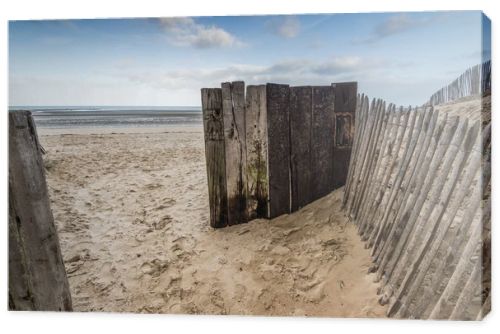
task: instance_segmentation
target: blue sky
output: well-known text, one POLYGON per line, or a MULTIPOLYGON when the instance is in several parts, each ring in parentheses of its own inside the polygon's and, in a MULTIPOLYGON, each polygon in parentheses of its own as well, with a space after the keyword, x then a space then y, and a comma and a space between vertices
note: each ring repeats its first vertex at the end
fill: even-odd
POLYGON ((200 105, 200 87, 218 87, 222 81, 243 80, 248 84, 275 82, 296 85, 321 85, 345 81, 358 81, 360 92, 398 104, 422 104, 434 92, 451 81, 469 67, 481 62, 481 12, 445 12, 263 16, 78 20, 38 21, 14 21, 9 23, 9 105, 150 105, 193 106, 200 105))

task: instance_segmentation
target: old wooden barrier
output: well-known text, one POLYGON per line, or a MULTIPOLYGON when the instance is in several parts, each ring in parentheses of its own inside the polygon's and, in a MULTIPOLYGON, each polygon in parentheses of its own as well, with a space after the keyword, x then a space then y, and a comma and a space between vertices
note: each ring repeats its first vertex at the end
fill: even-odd
POLYGON ((51 211, 40 148, 34 123, 30 111, 9 112, 9 310, 18 310, 71 311, 72 307, 70 292, 56 229, 51 211))
POLYGON ((223 83, 221 89, 202 89, 202 99, 210 208, 210 223, 213 228, 242 223, 254 218, 272 218, 295 211, 343 185, 346 181, 351 148, 353 144, 357 86, 355 82, 333 84, 329 86, 313 86, 291 87, 287 85, 271 84, 247 87, 246 97, 244 82, 223 83))
MULTIPOLYGON (((480 319, 489 312, 491 305, 490 227, 491 223, 490 181, 491 131, 489 103, 483 103, 485 91, 478 95, 477 85, 482 74, 475 74, 475 79, 470 81, 470 74, 482 68, 489 72, 488 64, 473 68, 431 98, 431 102, 442 103, 432 106, 428 104, 418 108, 396 108, 379 100, 368 101, 368 97, 360 96, 356 112, 356 129, 353 140, 353 150, 343 202, 348 215, 357 226, 362 239, 371 250, 374 262, 370 270, 382 284, 379 290, 381 304, 389 304, 388 316, 405 318, 458 319, 471 320, 480 319), (475 95, 475 106, 475 114, 452 114, 458 108, 450 108, 449 103, 468 95, 475 95)), ((492 83, 484 82, 482 87, 490 87, 492 83)))

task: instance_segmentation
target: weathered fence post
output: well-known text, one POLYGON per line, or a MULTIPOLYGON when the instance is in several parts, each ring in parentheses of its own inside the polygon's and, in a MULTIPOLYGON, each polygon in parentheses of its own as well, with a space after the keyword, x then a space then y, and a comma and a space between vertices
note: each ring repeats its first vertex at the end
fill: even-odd
POLYGON ((311 185, 313 175, 311 171, 312 164, 311 159, 311 137, 312 115, 312 86, 305 86, 301 87, 290 87, 290 139, 291 151, 290 155, 291 173, 291 208, 294 212, 312 201, 312 190, 311 185))
POLYGON ((243 223, 247 223, 247 184, 246 137, 245 114, 245 86, 243 81, 222 83, 222 107, 224 131, 225 159, 228 215, 228 225, 243 223))
POLYGON ((330 86, 312 86, 312 114, 311 137, 311 158, 312 168, 311 172, 313 176, 312 181, 312 200, 315 200, 326 195, 333 190, 333 169, 334 119, 334 99, 333 88, 330 86))
POLYGON ((289 122, 289 85, 271 84, 266 84, 267 110, 268 151, 269 184, 270 219, 286 213, 290 213, 290 165, 289 161, 290 157, 289 122))
POLYGON ((269 198, 268 157, 267 112, 266 85, 261 85, 257 86, 247 86, 245 118, 246 128, 246 147, 247 169, 247 211, 248 219, 263 218, 269 218, 269 198))
POLYGON ((335 136, 334 140, 333 161, 333 189, 343 186, 346 182, 350 158, 354 137, 354 127, 357 96, 357 82, 345 82, 343 83, 336 83, 332 84, 334 91, 334 112, 335 116, 334 123, 334 130, 335 136))
POLYGON ((29 111, 9 112, 9 310, 17 310, 72 311, 72 305, 68 282, 50 204, 42 159, 34 121, 29 111))
POLYGON ((227 205, 226 176, 225 150, 224 139, 224 127, 222 107, 222 90, 218 88, 205 88, 201 90, 205 143, 205 150, 207 171, 209 198, 210 220, 210 226, 216 228, 228 226, 227 205))

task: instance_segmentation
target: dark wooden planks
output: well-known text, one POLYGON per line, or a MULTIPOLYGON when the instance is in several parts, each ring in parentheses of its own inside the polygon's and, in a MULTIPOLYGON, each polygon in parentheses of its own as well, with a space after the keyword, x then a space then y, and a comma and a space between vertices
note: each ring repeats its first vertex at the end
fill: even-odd
POLYGON ((57 234, 51 210, 40 147, 31 113, 27 111, 9 112, 9 310, 20 310, 71 311, 72 307, 70 292, 57 234))
POLYGON ((329 86, 312 86, 312 112, 311 135, 311 173, 312 177, 311 190, 311 200, 315 200, 326 195, 333 190, 333 163, 334 135, 333 131, 334 125, 334 100, 333 87, 329 86))
POLYGON ((336 114, 344 114, 342 113, 353 115, 355 114, 356 105, 357 101, 357 82, 344 82, 342 83, 336 83, 332 84, 335 90, 334 94, 335 94, 334 108, 336 114))
POLYGON ((222 83, 222 105, 224 132, 225 158, 227 198, 228 220, 228 225, 244 223, 248 221, 246 207, 247 188, 246 156, 245 97, 245 86, 243 81, 222 83))
POLYGON ((347 176, 354 135, 354 130, 355 114, 357 98, 357 82, 346 82, 331 84, 334 89, 334 109, 335 117, 334 132, 335 138, 333 158, 333 189, 339 188, 345 184, 347 176))
POLYGON ((205 88, 201 90, 202 100, 202 107, 204 128, 205 148, 209 197, 210 221, 210 226, 216 228, 228 226, 227 207, 226 174, 223 115, 222 110, 222 90, 218 88, 205 88))
POLYGON ((289 119, 289 85, 273 84, 266 84, 267 111, 268 143, 269 197, 269 213, 271 218, 290 212, 290 162, 289 119))
POLYGON ((269 213, 268 188, 269 184, 268 173, 268 146, 267 123, 267 112, 266 89, 265 85, 247 86, 245 120, 246 126, 247 175, 247 213, 249 219, 262 218, 269 218, 269 213))
POLYGON ((302 87, 290 87, 290 134, 291 154, 290 158, 291 168, 291 210, 295 211, 306 205, 312 201, 311 186, 312 179, 311 170, 311 135, 312 113, 312 89, 309 85, 302 87))

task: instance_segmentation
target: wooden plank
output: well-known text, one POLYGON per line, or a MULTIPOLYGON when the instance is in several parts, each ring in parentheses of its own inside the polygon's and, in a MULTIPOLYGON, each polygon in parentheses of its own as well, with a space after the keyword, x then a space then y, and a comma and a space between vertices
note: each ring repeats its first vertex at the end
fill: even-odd
POLYGON ((334 134, 335 134, 333 159, 333 190, 345 185, 347 177, 350 157, 352 149, 354 137, 354 131, 355 115, 357 99, 357 82, 344 82, 332 84, 334 91, 334 111, 335 115, 334 124, 334 134))
POLYGON ((354 114, 356 110, 356 106, 357 100, 356 101, 357 91, 357 82, 343 82, 331 84, 334 90, 335 97, 334 108, 336 114, 344 114, 342 113, 354 114))
POLYGON ((286 213, 290 213, 290 149, 289 126, 289 85, 273 84, 266 84, 267 111, 268 139, 268 164, 269 186, 269 217, 273 218, 286 213))
POLYGON ((366 120, 363 132, 362 140, 360 144, 360 153, 358 165, 356 169, 355 177, 356 179, 354 193, 355 193, 349 205, 349 214, 351 218, 356 219, 356 205, 361 195, 360 188, 364 186, 365 179, 362 177, 365 167, 370 156, 370 139, 372 138, 376 125, 379 114, 377 111, 375 98, 370 104, 368 99, 366 96, 364 105, 368 116, 366 120))
MULTIPOLYGON (((415 255, 409 262, 408 269, 395 299, 402 300, 404 295, 404 300, 398 312, 402 316, 406 315, 409 303, 414 297, 423 280, 432 261, 435 257, 443 239, 457 212, 459 207, 466 195, 470 194, 469 189, 476 173, 478 172, 480 164, 480 150, 475 151, 470 160, 468 167, 464 170, 469 154, 475 141, 478 148, 479 146, 479 123, 469 130, 465 142, 458 155, 462 159, 454 163, 453 169, 448 176, 449 182, 447 182, 443 190, 444 194, 441 204, 435 208, 429 220, 426 224, 423 241, 418 245, 409 245, 417 249, 415 255), (463 182, 460 184, 457 177, 463 172, 463 182), (448 212, 446 219, 443 219, 445 212, 448 212)), ((473 191, 473 196, 471 197, 472 205, 480 203, 480 187, 478 186, 473 191)))
POLYGON ((227 205, 226 176, 225 150, 224 141, 224 125, 222 109, 222 90, 218 88, 205 88, 201 90, 205 145, 205 151, 209 198, 210 220, 210 226, 217 228, 228 226, 227 205))
POLYGON ((299 209, 312 201, 311 187, 312 183, 311 166, 311 136, 312 114, 312 86, 307 86, 303 87, 290 87, 290 133, 291 155, 291 188, 292 212, 299 209))
POLYGON ((257 86, 247 86, 245 119, 246 127, 247 172, 247 213, 249 220, 257 218, 269 218, 269 196, 268 188, 269 184, 268 173, 268 152, 267 117, 266 85, 261 85, 257 86))
POLYGON ((351 155, 350 154, 348 173, 345 186, 343 199, 342 204, 342 209, 345 209, 348 200, 351 195, 351 187, 353 180, 354 171, 356 168, 356 160, 359 148, 359 143, 363 125, 364 119, 362 104, 364 99, 364 95, 359 95, 358 93, 355 115, 356 122, 353 124, 354 130, 354 134, 351 155))
POLYGON ((34 121, 29 111, 9 112, 9 310, 72 311, 72 305, 68 282, 50 204, 42 159, 34 121))
POLYGON ((360 98, 358 112, 359 116, 355 126, 356 128, 354 154, 351 160, 349 171, 350 175, 350 180, 346 187, 345 191, 348 192, 348 196, 345 196, 344 205, 348 215, 350 216, 352 211, 352 205, 358 193, 356 191, 359 184, 359 170, 361 167, 363 154, 365 149, 364 143, 366 138, 365 134, 368 128, 368 120, 371 116, 369 113, 369 99, 363 94, 360 98))
MULTIPOLYGON (((394 282, 399 282, 405 272, 408 268, 406 264, 410 260, 414 258, 414 247, 409 247, 409 245, 418 245, 416 239, 420 239, 423 235, 423 229, 429 219, 434 208, 439 201, 449 174, 457 157, 458 149, 465 137, 468 121, 464 119, 455 134, 450 144, 446 149, 446 152, 442 161, 438 174, 426 180, 426 191, 422 191, 422 199, 417 202, 414 208, 419 208, 419 202, 423 201, 424 205, 422 209, 417 211, 413 209, 409 224, 411 226, 415 225, 412 232, 412 236, 405 245, 404 249, 397 253, 398 258, 393 261, 387 273, 387 277, 394 282), (413 221, 417 222, 414 225, 413 221)), ((431 176, 433 173, 429 173, 431 176)))
POLYGON ((334 123, 334 94, 332 86, 312 86, 312 110, 311 143, 311 173, 313 176, 311 188, 312 200, 315 200, 324 196, 333 190, 333 159, 334 137, 333 133, 334 123))
POLYGON ((436 132, 440 132, 439 126, 436 126, 439 114, 438 111, 434 111, 432 109, 428 111, 430 118, 430 124, 423 126, 426 130, 425 138, 424 142, 418 145, 418 152, 414 156, 409 168, 412 169, 408 179, 402 187, 403 189, 402 199, 399 203, 399 205, 393 214, 391 228, 387 235, 384 239, 381 244, 374 247, 372 254, 376 260, 387 242, 391 242, 396 231, 400 226, 401 220, 401 216, 408 204, 413 206, 413 200, 409 202, 409 199, 418 186, 417 181, 419 174, 427 163, 427 167, 430 160, 426 158, 429 148, 433 149, 434 147, 432 139, 436 136, 436 132))
POLYGON ((364 182, 359 190, 360 194, 355 204, 355 217, 359 217, 360 211, 360 207, 367 194, 367 188, 371 181, 372 169, 378 158, 378 152, 380 149, 380 142, 382 139, 388 120, 389 113, 385 106, 385 102, 378 100, 376 106, 377 119, 376 120, 374 130, 370 139, 369 146, 369 159, 363 164, 361 177, 364 182))
POLYGON ((480 254, 481 248, 480 236, 482 227, 481 224, 472 224, 473 230, 469 238, 462 254, 443 292, 434 306, 429 316, 429 319, 442 319, 448 317, 442 315, 442 311, 445 306, 450 303, 450 300, 453 296, 459 287, 460 282, 464 276, 465 276, 480 258, 479 256, 476 256, 476 261, 473 260, 474 256, 480 254))
POLYGON ((382 181, 387 171, 385 168, 387 161, 390 157, 388 153, 388 146, 394 136, 402 113, 396 112, 395 105, 389 105, 388 108, 389 117, 387 126, 383 135, 383 139, 379 149, 378 158, 375 164, 375 167, 370 176, 371 180, 371 183, 367 191, 367 196, 360 209, 359 218, 360 221, 364 221, 373 213, 367 209, 373 205, 376 195, 383 186, 382 181))
POLYGON ((397 230, 394 236, 394 243, 390 243, 384 250, 384 252, 381 256, 378 272, 378 279, 385 273, 385 281, 388 281, 392 274, 392 271, 402 255, 409 240, 414 234, 414 230, 417 219, 421 213, 430 190, 437 177, 438 170, 444 160, 436 157, 444 157, 451 141, 461 134, 456 132, 459 125, 459 117, 453 117, 446 126, 444 133, 439 139, 439 142, 435 144, 436 148, 431 158, 429 167, 426 169, 422 169, 421 173, 417 182, 420 185, 418 191, 415 195, 415 201, 403 211, 402 220, 404 228, 401 230, 397 230))
POLYGON ((231 83, 227 82, 221 84, 222 92, 222 105, 224 132, 225 158, 227 199, 228 221, 228 225, 233 225, 247 222, 246 196, 247 198, 246 147, 245 104, 245 84, 241 81, 231 83))

